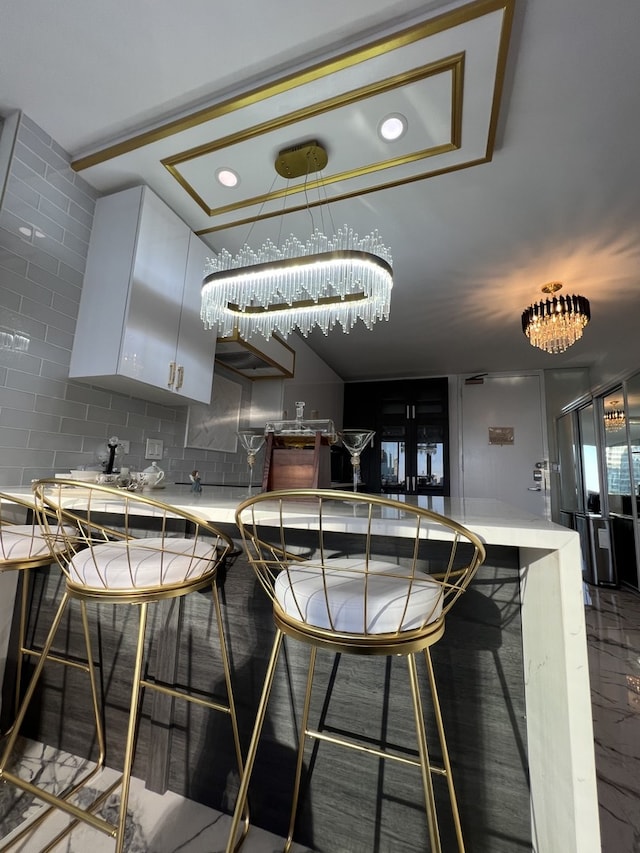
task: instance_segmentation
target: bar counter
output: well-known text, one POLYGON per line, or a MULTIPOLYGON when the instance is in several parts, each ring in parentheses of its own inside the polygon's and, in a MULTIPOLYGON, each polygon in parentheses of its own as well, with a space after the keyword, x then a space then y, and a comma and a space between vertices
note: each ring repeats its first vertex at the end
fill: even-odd
MULTIPOLYGON (((600 853, 598 810, 579 538, 575 532, 493 500, 402 496, 398 500, 414 502, 454 519, 479 535, 487 546, 501 546, 517 554, 514 581, 518 586, 517 619, 521 629, 522 672, 526 723, 524 761, 530 787, 530 848, 537 853, 600 853)), ((193 494, 188 486, 175 486, 144 492, 157 499, 182 508, 231 530, 236 505, 247 496, 247 489, 205 486, 200 494, 193 494)), ((356 531, 359 520, 347 514, 333 516, 327 526, 338 535, 356 531)), ((391 516, 380 519, 380 530, 390 537, 403 537, 391 516)), ((256 605, 249 579, 244 576, 247 599, 238 604, 238 613, 256 605)), ((225 594, 231 598, 236 580, 233 566, 226 581, 225 594)), ((302 510, 288 521, 303 532, 306 524, 302 510)), ((490 582, 486 574, 496 571, 489 566, 479 568, 478 583, 490 582)), ((517 713, 510 708, 505 720, 510 720, 514 733, 518 727, 517 713)), ((463 709, 465 717, 472 720, 477 709, 472 705, 463 709)), ((236 625, 229 624, 230 646, 234 647, 236 625)), ((464 789, 463 768, 456 775, 456 784, 464 789)), ((484 783, 489 787, 499 786, 499 781, 488 776, 484 783)), ((354 793, 360 784, 355 776, 350 780, 354 793)), ((28 495, 29 489, 14 489, 13 494, 28 495)), ((260 679, 256 674, 250 693, 254 693, 260 679)), ((483 848, 469 844, 470 849, 499 849, 497 845, 483 848)), ((244 658, 238 652, 234 665, 244 658)), ((353 802, 350 808, 352 814, 358 810, 353 802)), ((114 506, 105 506, 105 510, 116 511, 114 506)), ((266 599, 260 590, 255 596, 266 599)), ((491 736, 501 738, 500 731, 491 736)))

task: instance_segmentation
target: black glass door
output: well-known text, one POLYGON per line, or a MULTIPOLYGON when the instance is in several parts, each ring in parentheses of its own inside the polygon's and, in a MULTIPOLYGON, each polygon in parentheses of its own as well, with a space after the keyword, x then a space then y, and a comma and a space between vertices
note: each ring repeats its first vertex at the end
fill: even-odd
POLYGON ((376 434, 371 447, 364 452, 361 459, 363 489, 374 492, 397 493, 449 494, 448 457, 448 388, 447 379, 431 379, 383 382, 346 384, 345 389, 344 426, 375 429, 376 434))

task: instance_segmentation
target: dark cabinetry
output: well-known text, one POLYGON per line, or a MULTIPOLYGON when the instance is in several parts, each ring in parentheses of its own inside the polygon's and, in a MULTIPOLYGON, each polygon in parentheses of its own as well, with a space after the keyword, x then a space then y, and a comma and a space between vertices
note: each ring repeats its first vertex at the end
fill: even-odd
POLYGON ((344 427, 375 429, 376 434, 372 445, 363 452, 361 460, 361 475, 365 489, 372 492, 434 494, 449 495, 449 483, 448 382, 446 378, 383 381, 345 384, 344 413, 344 427))

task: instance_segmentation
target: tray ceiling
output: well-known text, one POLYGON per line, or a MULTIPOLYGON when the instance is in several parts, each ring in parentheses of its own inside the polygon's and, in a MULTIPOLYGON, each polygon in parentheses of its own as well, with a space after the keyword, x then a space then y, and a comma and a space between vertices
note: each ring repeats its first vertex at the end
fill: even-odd
POLYGON ((152 186, 172 184, 171 193, 188 197, 191 226, 204 235, 239 225, 366 195, 488 161, 491 157, 510 30, 511 0, 495 0, 470 5, 402 29, 245 92, 74 161, 73 167, 96 186, 113 186, 113 176, 135 174, 152 186), (316 139, 328 151, 328 164, 322 172, 291 181, 278 176, 273 165, 281 149, 316 139), (398 113, 406 118, 407 130, 398 141, 386 142, 377 131, 382 118, 398 113), (235 188, 223 187, 214 177, 220 168, 232 169, 241 179, 235 188))

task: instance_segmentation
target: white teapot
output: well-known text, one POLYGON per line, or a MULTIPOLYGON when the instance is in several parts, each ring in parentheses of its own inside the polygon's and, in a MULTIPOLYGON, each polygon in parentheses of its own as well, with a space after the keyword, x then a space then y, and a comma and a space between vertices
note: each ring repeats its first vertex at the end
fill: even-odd
POLYGON ((165 488, 163 483, 165 476, 165 472, 157 466, 157 462, 153 462, 150 466, 143 470, 138 476, 140 484, 150 488, 165 488))

